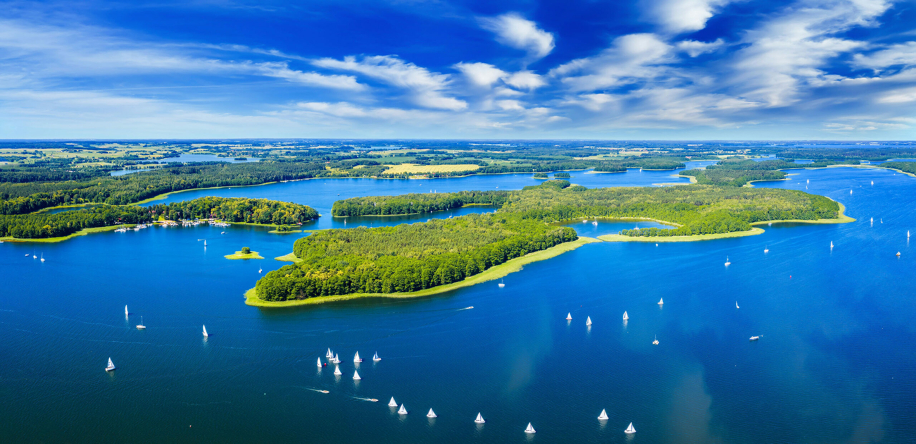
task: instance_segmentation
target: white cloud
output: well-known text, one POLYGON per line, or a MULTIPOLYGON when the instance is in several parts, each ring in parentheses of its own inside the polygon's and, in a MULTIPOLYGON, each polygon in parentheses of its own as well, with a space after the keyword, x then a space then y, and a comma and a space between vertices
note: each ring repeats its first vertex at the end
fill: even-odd
POLYGON ((652 21, 658 24, 666 31, 677 34, 687 32, 697 31, 705 28, 707 21, 722 7, 728 4, 732 0, 644 0, 641 5, 646 16, 652 21))
POLYGON ((323 68, 356 72, 408 91, 413 102, 417 105, 429 108, 444 109, 456 111, 467 108, 467 103, 461 100, 445 96, 444 91, 450 87, 450 78, 447 74, 432 73, 425 68, 404 61, 394 56, 366 56, 358 60, 355 56, 348 56, 340 60, 329 58, 318 59, 312 62, 315 66, 323 68))
POLYGON ((518 100, 501 100, 495 102, 496 106, 503 110, 508 110, 521 111, 525 109, 518 100))
POLYGON ((501 79, 507 77, 508 73, 492 65, 484 63, 467 63, 462 62, 453 66, 462 72, 467 79, 474 85, 485 87, 490 87, 501 79))
POLYGON ((544 57, 550 53, 555 46, 554 38, 552 34, 538 28, 537 23, 528 20, 515 13, 509 13, 495 17, 479 18, 479 22, 483 28, 496 34, 497 42, 516 49, 527 51, 529 58, 536 60, 544 57))
POLYGON ((300 108, 323 113, 338 117, 364 117, 368 115, 364 109, 345 102, 334 103, 318 102, 300 102, 295 105, 300 108))
POLYGON ((916 87, 911 87, 891 91, 882 97, 878 99, 878 103, 901 103, 916 102, 916 87))
POLYGON ((653 34, 631 34, 616 38, 611 46, 596 56, 574 60, 551 70, 550 74, 558 77, 574 91, 590 91, 612 87, 658 76, 665 72, 664 64, 671 61, 672 47, 653 34))
POLYGON ((873 70, 877 73, 889 67, 896 66, 916 66, 916 41, 906 42, 906 43, 891 45, 881 50, 876 51, 868 55, 856 54, 853 59, 853 65, 873 70))
POLYGON ((531 90, 539 88, 547 84, 540 75, 537 74, 530 71, 520 71, 510 75, 504 79, 505 83, 518 89, 524 89, 531 90))
POLYGON ((678 49, 686 53, 692 57, 696 57, 705 53, 713 52, 724 46, 724 40, 720 38, 712 42, 703 42, 692 40, 687 40, 679 42, 675 45, 678 49))

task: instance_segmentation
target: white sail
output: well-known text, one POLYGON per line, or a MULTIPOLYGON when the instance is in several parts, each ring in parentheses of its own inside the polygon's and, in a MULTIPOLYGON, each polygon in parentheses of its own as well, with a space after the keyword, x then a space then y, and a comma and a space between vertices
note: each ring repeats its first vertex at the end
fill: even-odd
POLYGON ((339 366, 335 366, 335 368, 334 375, 338 375, 336 376, 342 375, 342 373, 339 368, 339 366))
POLYGON ((605 409, 603 409, 601 413, 598 417, 599 420, 607 420, 608 418, 607 414, 605 409))
POLYGON ((737 301, 736 300, 736 309, 737 309, 741 308, 739 307, 737 301))
POLYGON ((586 325, 589 326, 593 325, 592 324, 592 322, 590 318, 591 317, 587 317, 586 325))
POLYGON ((361 378, 356 370, 355 372, 354 370, 354 374, 353 379, 356 380, 361 380, 361 378))
POLYGON ((431 407, 427 415, 425 415, 429 418, 436 418, 437 416, 434 412, 432 408, 431 407))
POLYGON ((128 316, 129 314, 128 310, 128 306, 126 304, 125 307, 125 315, 128 316))
POLYGON ((388 404, 389 407, 397 407, 398 405, 393 397, 392 397, 389 403, 388 404))
POLYGON ((113 362, 110 357, 108 361, 108 365, 105 370, 108 371, 116 370, 114 369, 116 368, 113 363, 113 362))
POLYGON ((317 360, 317 365, 320 369, 322 367, 322 363, 319 357, 317 360))
POLYGON ((341 362, 339 358, 339 354, 335 353, 334 358, 335 359, 333 359, 335 363, 339 363, 341 362))
POLYGON ((731 263, 728 257, 728 255, 726 261, 724 265, 727 266, 729 266, 731 263))
POLYGON ((525 433, 532 434, 537 433, 530 422, 525 430, 525 433))
POLYGON ((398 411, 398 414, 403 415, 409 414, 408 413, 408 412, 402 403, 398 411))
POLYGON ((204 337, 208 337, 209 335, 205 327, 205 325, 203 325, 203 329, 202 333, 204 337))
POLYGON ((572 320, 571 313, 568 313, 567 318, 566 316, 566 320, 572 320))
POLYGON ((474 422, 480 424, 486 423, 482 416, 479 412, 474 422))
POLYGON ((359 356, 358 350, 354 357, 354 362, 357 363, 363 362, 363 361, 359 356))
POLYGON ((629 319, 627 312, 625 311, 623 315, 623 320, 626 321, 629 319))
POLYGON ((625 431, 625 433, 629 434, 633 434, 637 432, 636 431, 631 422, 625 431))
POLYGON ((331 351, 329 347, 328 350, 326 354, 326 358, 330 358, 329 359, 333 357, 333 353, 331 351))
POLYGON ((136 326, 136 328, 141 330, 146 329, 145 325, 143 323, 143 319, 141 315, 141 323, 136 326))
POLYGON ((664 304, 663 299, 664 298, 660 298, 660 302, 659 300, 658 305, 662 305, 664 304))
POLYGON ((376 362, 381 360, 381 358, 379 357, 377 352, 376 351, 373 357, 373 361, 377 361, 376 362))

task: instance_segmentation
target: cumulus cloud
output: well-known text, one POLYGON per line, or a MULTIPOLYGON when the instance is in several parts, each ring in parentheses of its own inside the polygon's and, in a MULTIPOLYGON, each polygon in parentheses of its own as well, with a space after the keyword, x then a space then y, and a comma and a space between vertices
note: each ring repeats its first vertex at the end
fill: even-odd
POLYGON ((545 57, 555 48, 554 36, 550 33, 538 28, 537 23, 526 19, 515 13, 509 13, 498 16, 478 18, 480 25, 485 29, 494 33, 498 42, 513 48, 526 51, 529 58, 535 60, 545 57))
POLYGON ((880 50, 871 53, 867 55, 863 54, 856 54, 853 58, 853 65, 864 68, 871 69, 877 73, 891 67, 899 66, 904 67, 916 66, 916 41, 912 41, 904 43, 891 45, 880 50))
POLYGON ((407 90, 414 103, 419 106, 430 108, 451 110, 455 111, 467 108, 467 102, 447 96, 443 93, 450 88, 450 78, 447 74, 433 73, 427 69, 402 60, 394 56, 366 56, 359 59, 353 56, 348 56, 340 60, 329 58, 318 59, 312 62, 315 66, 330 69, 356 72, 394 86, 407 90))
POLYGON ((676 48, 684 52, 685 52, 692 57, 696 57, 703 54, 713 52, 724 46, 724 40, 719 38, 712 42, 703 42, 692 40, 687 40, 676 43, 676 48))
POLYGON ((641 5, 645 15, 650 20, 657 24, 665 31, 677 34, 696 31, 705 28, 707 21, 720 9, 732 0, 644 0, 641 5))
POLYGON ((501 79, 507 77, 508 73, 492 65, 485 63, 467 63, 462 62, 453 66, 462 72, 469 82, 475 85, 485 87, 490 87, 501 79))
POLYGON ((594 57, 576 59, 551 70, 550 74, 559 78, 574 91, 589 91, 613 87, 659 76, 664 72, 664 63, 671 61, 672 47, 653 34, 644 33, 621 36, 614 40, 611 46, 594 57))

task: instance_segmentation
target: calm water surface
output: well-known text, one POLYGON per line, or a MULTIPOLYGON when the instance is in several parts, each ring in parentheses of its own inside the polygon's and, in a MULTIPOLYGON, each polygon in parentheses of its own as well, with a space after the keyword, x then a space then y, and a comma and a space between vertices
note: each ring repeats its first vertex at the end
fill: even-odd
MULTIPOLYGON (((260 228, 155 228, 138 232, 95 234, 56 244, 0 244, 0 338, 0 434, 3 442, 317 442, 614 442, 625 443, 742 442, 907 442, 916 434, 916 334, 915 255, 905 231, 915 231, 916 179, 878 169, 793 170, 791 180, 765 184, 826 195, 843 203, 856 222, 842 225, 773 225, 760 236, 682 244, 595 243, 507 276, 502 290, 493 282, 417 300, 370 300, 284 310, 245 307, 242 294, 264 272, 283 266, 270 258, 288 253, 298 235, 273 235, 260 228), (340 353, 342 378, 315 364, 329 347, 340 353), (268 260, 232 262, 221 257, 248 245, 268 260), (360 382, 352 380, 354 352, 368 359, 376 350, 384 360, 359 365, 360 382), (403 417, 385 405, 392 395, 411 412, 403 417), (119 368, 111 374, 103 370, 109 355, 119 368), (632 421, 639 433, 628 437, 622 431, 632 421), (529 421, 539 432, 531 437, 522 432, 529 421), (479 411, 488 422, 480 427, 472 422, 479 411), (424 416, 431 406, 440 417, 432 421, 424 416), (141 315, 148 330, 136 331, 141 315), (609 421, 595 419, 606 408, 609 421), (213 334, 204 341, 201 324, 213 334), (30 258, 44 253, 45 263, 30 258)), ((212 195, 263 197, 307 203, 326 215, 315 227, 345 226, 327 215, 334 200, 351 196, 470 189, 516 189, 533 182, 529 175, 507 175, 424 181, 319 180, 171 195, 169 201, 212 195)), ((624 174, 573 174, 572 182, 590 186, 641 185, 674 181, 668 172, 631 172, 624 174)), ((588 237, 633 227, 634 223, 577 224, 571 225, 588 237)), ((414 215, 397 220, 371 218, 347 220, 347 226, 426 220, 414 215)))

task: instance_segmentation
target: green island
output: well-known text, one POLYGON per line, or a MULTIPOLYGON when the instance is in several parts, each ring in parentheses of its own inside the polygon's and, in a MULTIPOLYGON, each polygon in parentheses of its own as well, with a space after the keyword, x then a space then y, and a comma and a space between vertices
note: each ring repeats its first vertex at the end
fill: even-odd
POLYGON ((393 227, 322 230, 295 242, 294 257, 285 256, 278 259, 294 262, 264 276, 245 297, 249 305, 282 306, 371 296, 412 297, 440 293, 455 288, 454 284, 471 285, 479 281, 476 276, 516 259, 530 256, 529 261, 547 259, 562 246, 580 241, 574 230, 561 224, 586 218, 658 220, 673 227, 622 231, 616 236, 636 240, 694 240, 752 234, 763 231, 751 225, 789 220, 834 222, 843 220, 842 207, 828 198, 792 190, 693 185, 663 188, 614 188, 592 189, 570 185, 568 181, 553 180, 517 191, 465 192, 351 198, 336 202, 331 212, 336 216, 371 214, 408 214, 424 209, 453 208, 469 203, 502 203, 495 213, 474 214, 453 218, 393 227), (537 255, 550 249, 552 254, 537 255))
POLYGON ((243 247, 242 250, 236 252, 230 255, 225 255, 224 257, 231 260, 236 260, 259 259, 264 259, 259 253, 255 251, 251 251, 249 247, 243 247))

